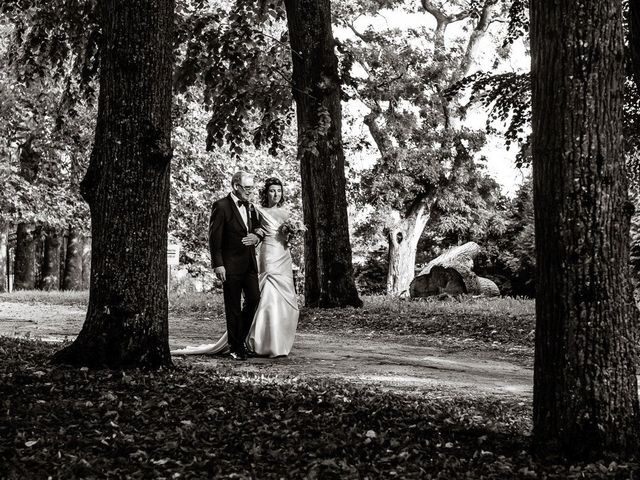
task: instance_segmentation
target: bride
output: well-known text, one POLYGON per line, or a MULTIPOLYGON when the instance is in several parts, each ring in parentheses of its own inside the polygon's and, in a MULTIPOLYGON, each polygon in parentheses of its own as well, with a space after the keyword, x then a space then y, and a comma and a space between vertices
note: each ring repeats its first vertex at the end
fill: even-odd
MULTIPOLYGON (((285 201, 282 182, 277 178, 273 177, 266 180, 264 188, 261 192, 261 206, 256 206, 260 221, 261 234, 265 236, 259 246, 258 255, 259 285, 261 294, 259 303, 246 341, 249 352, 261 356, 275 357, 288 355, 292 347, 299 317, 299 312, 293 279, 291 255, 289 249, 287 233, 281 228, 290 218, 290 212, 283 205, 285 201)), ((214 344, 209 344, 175 350, 170 353, 176 355, 203 354, 220 354, 228 352, 227 332, 214 344)))

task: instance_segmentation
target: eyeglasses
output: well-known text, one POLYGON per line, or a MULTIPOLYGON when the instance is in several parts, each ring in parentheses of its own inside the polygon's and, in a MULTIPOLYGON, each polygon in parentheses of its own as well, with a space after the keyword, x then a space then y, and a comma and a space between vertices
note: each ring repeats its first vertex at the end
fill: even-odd
POLYGON ((239 187, 243 189, 242 190, 248 193, 252 191, 253 191, 254 187, 252 186, 244 186, 240 184, 235 184, 239 187))

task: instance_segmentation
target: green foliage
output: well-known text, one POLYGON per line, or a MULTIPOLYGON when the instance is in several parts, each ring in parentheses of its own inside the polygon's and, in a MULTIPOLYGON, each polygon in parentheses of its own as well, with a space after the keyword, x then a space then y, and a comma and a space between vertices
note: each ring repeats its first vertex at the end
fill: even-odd
POLYGON ((507 34, 504 41, 505 44, 513 43, 516 39, 524 37, 528 33, 529 27, 529 0, 512 0, 509 10, 509 20, 507 34))
POLYGON ((477 104, 483 105, 488 111, 486 126, 487 133, 494 134, 501 133, 495 125, 501 123, 506 123, 508 127, 504 131, 505 143, 508 149, 514 144, 519 147, 516 157, 516 167, 530 166, 529 135, 531 116, 531 84, 530 75, 511 72, 497 75, 483 72, 478 72, 461 80, 449 90, 448 94, 454 96, 466 89, 470 89, 470 96, 467 107, 477 104))
MULTIPOLYGON (((276 1, 253 2, 206 2, 199 0, 183 0, 176 6, 175 91, 184 94, 193 86, 204 89, 204 101, 211 115, 207 129, 207 148, 225 145, 238 157, 251 144, 257 146, 268 145, 272 155, 283 148, 282 137, 293 118, 290 78, 290 58, 283 5, 276 1)), ((27 83, 41 78, 74 79, 80 87, 76 95, 66 92, 65 108, 72 108, 81 96, 92 97, 95 93, 99 59, 100 28, 97 22, 97 3, 91 0, 55 0, 51 2, 33 2, 26 0, 9 0, 0 7, 0 14, 15 26, 9 50, 11 63, 17 70, 19 79, 27 83)))
POLYGON ((66 98, 65 93, 74 88, 74 83, 58 81, 52 78, 40 78, 26 83, 19 80, 15 69, 4 68, 0 72, 0 170, 3 174, 3 188, 0 192, 0 222, 10 223, 31 222, 61 228, 71 226, 87 227, 88 210, 79 195, 79 178, 88 161, 92 122, 94 110, 89 102, 80 101, 64 115, 60 113, 66 98))
POLYGON ((447 182, 441 185, 440 194, 432 205, 432 231, 442 235, 454 235, 457 243, 474 240, 489 235, 501 235, 505 229, 504 221, 497 210, 500 188, 496 181, 487 175, 484 171, 484 165, 474 160, 469 150, 462 148, 454 160, 454 168, 447 182))
POLYGON ((354 265, 354 270, 358 291, 363 295, 381 295, 385 293, 386 289, 386 285, 388 268, 388 249, 385 247, 373 249, 369 249, 363 263, 354 265))
POLYGON ((284 148, 283 137, 293 118, 291 87, 291 64, 283 5, 279 2, 248 2, 238 1, 230 6, 210 5, 201 4, 191 9, 179 9, 177 28, 177 65, 175 75, 175 87, 178 92, 184 92, 190 87, 196 85, 204 89, 204 102, 211 115, 207 127, 207 149, 226 146, 237 156, 241 155, 248 146, 268 145, 270 153, 274 155, 284 148))
MULTIPOLYGON (((506 124, 506 128, 502 133, 506 140, 507 149, 517 144, 516 167, 531 166, 531 156, 529 140, 531 117, 531 81, 530 74, 509 73, 496 75, 483 72, 479 72, 462 80, 448 91, 451 96, 466 90, 470 91, 469 106, 478 104, 487 109, 486 131, 492 134, 501 133, 496 124, 506 124)), ((638 132, 640 109, 640 100, 635 83, 629 74, 625 86, 624 98, 623 131, 632 183, 637 183, 640 178, 640 167, 637 160, 640 147, 640 136, 638 132)))
MULTIPOLYGON (((72 78, 83 87, 82 94, 93 97, 96 75, 99 66, 98 47, 100 40, 99 28, 96 22, 96 11, 97 3, 92 0, 54 0, 43 2, 24 0, 5 0, 0 7, 0 16, 4 16, 14 27, 13 35, 9 50, 9 61, 16 69, 18 81, 28 85, 33 81, 44 78, 52 78, 56 81, 62 81, 72 78)), ((70 95, 72 91, 66 91, 64 95, 70 95)))
POLYGON ((535 297, 535 235, 532 180, 529 176, 519 189, 514 198, 505 202, 503 208, 506 219, 506 229, 501 236, 489 235, 485 243, 488 260, 492 267, 487 270, 496 278, 502 294, 507 295, 535 297))
POLYGON ((172 141, 174 145, 174 154, 172 160, 169 229, 171 235, 181 246, 181 262, 189 265, 196 264, 192 268, 197 269, 196 265, 209 266, 209 261, 206 255, 208 234, 208 223, 212 203, 219 196, 223 196, 228 184, 235 162, 229 162, 228 157, 222 154, 213 155, 206 152, 204 142, 206 135, 206 123, 208 114, 200 103, 201 93, 192 87, 187 93, 174 95, 172 141))
MULTIPOLYGON (((508 148, 514 144, 518 146, 515 164, 518 168, 531 165, 531 156, 529 138, 531 119, 531 80, 530 73, 508 73, 495 75, 487 72, 478 72, 459 81, 448 90, 447 94, 453 97, 465 91, 471 93, 467 106, 480 105, 487 109, 486 132, 491 133, 500 133, 495 126, 499 122, 507 125, 503 133, 508 148)), ((633 78, 632 58, 628 45, 625 49, 626 69, 626 79, 624 93, 623 133, 630 181, 636 186, 640 181, 640 142, 640 97, 637 86, 633 78)), ((511 43, 528 32, 528 19, 529 0, 514 0, 509 11, 509 26, 505 44, 511 43)), ((626 19, 629 7, 628 2, 623 2, 625 13, 624 27, 628 35, 628 23, 626 19)))

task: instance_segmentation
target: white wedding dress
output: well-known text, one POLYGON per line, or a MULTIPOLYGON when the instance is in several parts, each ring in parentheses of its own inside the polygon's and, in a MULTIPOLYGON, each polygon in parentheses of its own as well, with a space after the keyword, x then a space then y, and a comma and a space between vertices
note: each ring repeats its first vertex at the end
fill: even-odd
MULTIPOLYGON (((247 339, 247 346, 249 351, 261 356, 275 357, 288 355, 293 344, 299 316, 299 312, 293 279, 291 254, 285 240, 278 232, 279 227, 289 218, 289 213, 286 209, 277 207, 267 208, 256 206, 260 219, 260 225, 266 234, 258 249, 259 284, 261 296, 247 339)), ((174 355, 213 354, 228 353, 227 332, 216 343, 188 347, 170 352, 174 355)))

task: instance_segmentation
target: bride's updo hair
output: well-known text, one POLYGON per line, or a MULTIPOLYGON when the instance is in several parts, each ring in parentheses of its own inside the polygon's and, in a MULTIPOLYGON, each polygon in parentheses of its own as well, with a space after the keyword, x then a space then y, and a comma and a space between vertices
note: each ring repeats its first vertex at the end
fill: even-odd
POLYGON ((268 198, 267 193, 270 187, 275 185, 280 186, 282 190, 282 194, 281 198, 276 206, 280 207, 284 204, 285 200, 284 192, 284 188, 282 182, 278 178, 274 177, 269 177, 271 178, 266 179, 264 186, 260 191, 261 206, 268 207, 268 198))

